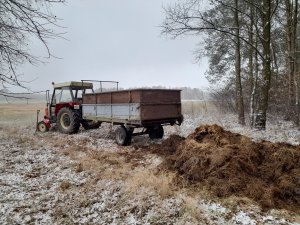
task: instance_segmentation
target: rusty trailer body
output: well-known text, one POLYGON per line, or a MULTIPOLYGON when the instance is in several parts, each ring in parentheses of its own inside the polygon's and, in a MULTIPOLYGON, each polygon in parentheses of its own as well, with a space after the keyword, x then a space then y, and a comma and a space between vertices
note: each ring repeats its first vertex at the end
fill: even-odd
POLYGON ((104 122, 110 122, 116 124, 122 124, 126 126, 137 127, 152 127, 156 125, 163 125, 168 124, 173 125, 176 123, 180 125, 182 121, 181 106, 181 90, 157 89, 133 89, 131 90, 125 90, 108 92, 87 94, 83 95, 82 110, 82 115, 83 119, 104 122))

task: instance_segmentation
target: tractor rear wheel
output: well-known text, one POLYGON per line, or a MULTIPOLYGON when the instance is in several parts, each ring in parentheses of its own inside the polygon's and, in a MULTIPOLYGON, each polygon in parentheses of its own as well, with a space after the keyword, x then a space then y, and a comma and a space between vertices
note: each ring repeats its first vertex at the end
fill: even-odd
POLYGON ((158 124, 160 125, 156 125, 148 128, 147 131, 149 135, 150 139, 162 139, 164 135, 164 131, 162 125, 158 124))
POLYGON ((75 110, 65 107, 58 112, 57 121, 57 126, 60 132, 67 134, 73 134, 78 132, 80 125, 80 113, 75 110))
POLYGON ((38 131, 42 132, 46 132, 50 130, 49 129, 44 121, 40 121, 37 126, 38 131))

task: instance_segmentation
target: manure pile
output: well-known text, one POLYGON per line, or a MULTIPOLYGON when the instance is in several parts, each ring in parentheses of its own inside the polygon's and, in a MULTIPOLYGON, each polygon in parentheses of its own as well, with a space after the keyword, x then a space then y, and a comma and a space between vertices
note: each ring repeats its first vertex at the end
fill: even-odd
POLYGON ((217 125, 210 126, 207 125, 199 127, 185 139, 178 136, 172 136, 160 145, 151 149, 157 152, 159 147, 161 152, 166 155, 166 163, 169 169, 174 169, 191 181, 194 182, 200 182, 207 186, 207 188, 220 197, 225 197, 233 195, 240 196, 245 196, 256 201, 264 208, 285 208, 298 211, 300 208, 300 147, 291 145, 284 143, 272 143, 267 141, 263 141, 259 143, 254 142, 249 138, 245 136, 227 131, 217 125))

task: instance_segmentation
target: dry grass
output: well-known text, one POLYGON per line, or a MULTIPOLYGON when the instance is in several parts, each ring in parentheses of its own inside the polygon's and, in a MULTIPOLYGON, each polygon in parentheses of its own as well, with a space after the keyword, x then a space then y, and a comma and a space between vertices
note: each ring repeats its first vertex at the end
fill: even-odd
POLYGON ((70 188, 71 187, 71 183, 68 181, 62 181, 59 186, 59 188, 63 191, 64 191, 70 188))
POLYGON ((33 138, 33 136, 35 129, 33 126, 31 131, 26 133, 21 129, 20 130, 20 126, 14 126, 11 124, 4 124, 4 125, 0 123, 1 130, 5 131, 0 137, 0 139, 13 139, 15 144, 25 147, 33 147, 31 148, 39 147, 39 144, 41 143, 37 143, 33 138))
POLYGON ((96 150, 85 148, 84 152, 80 152, 71 148, 70 148, 64 152, 64 154, 68 153, 71 158, 79 161, 75 167, 75 172, 80 172, 84 171, 92 174, 94 178, 93 183, 98 182, 96 181, 106 179, 111 180, 123 180, 127 178, 132 170, 133 166, 130 162, 125 162, 126 160, 121 156, 117 153, 113 152, 101 152, 96 150))
POLYGON ((41 110, 40 115, 40 120, 43 116, 43 111, 45 107, 45 103, 33 103, 25 104, 19 103, 21 104, 0 104, 0 123, 23 123, 21 124, 28 123, 34 123, 36 120, 37 110, 41 110))
POLYGON ((253 207, 255 206, 255 202, 252 200, 246 197, 232 196, 229 197, 220 199, 221 204, 225 207, 233 211, 237 211, 240 206, 245 206, 249 205, 249 206, 253 207))
MULTIPOLYGON (((299 223, 300 225, 300 214, 297 214, 294 219, 295 219, 295 223, 299 223)), ((292 217, 292 219, 293 219, 293 218, 292 217)))
POLYGON ((202 213, 200 208, 199 207, 199 203, 197 198, 188 196, 185 196, 184 199, 184 204, 182 208, 182 217, 187 218, 189 217, 193 219, 191 220, 196 223, 198 223, 203 220, 203 216, 201 215, 202 213))
POLYGON ((169 172, 157 172, 156 170, 146 169, 141 166, 144 164, 137 164, 137 160, 140 160, 140 156, 138 152, 107 152, 99 151, 78 145, 69 147, 62 153, 74 159, 79 161, 74 167, 76 173, 84 171, 93 174, 94 180, 90 185, 94 184, 99 180, 121 180, 126 182, 126 193, 130 196, 134 195, 144 188, 159 194, 163 198, 173 197, 176 187, 174 180, 176 176, 175 173, 169 172), (80 155, 84 152, 84 156, 80 155))
POLYGON ((200 115, 204 115, 216 112, 217 110, 213 103, 208 101, 183 101, 182 104, 182 112, 184 115, 188 115, 194 118, 200 115))
POLYGON ((163 198, 167 198, 173 196, 175 192, 175 187, 173 182, 175 175, 174 173, 168 172, 164 172, 156 173, 153 171, 148 169, 144 169, 141 171, 139 171, 134 174, 126 180, 127 187, 127 191, 129 194, 133 194, 133 195, 137 193, 142 189, 149 189, 157 193, 163 198))

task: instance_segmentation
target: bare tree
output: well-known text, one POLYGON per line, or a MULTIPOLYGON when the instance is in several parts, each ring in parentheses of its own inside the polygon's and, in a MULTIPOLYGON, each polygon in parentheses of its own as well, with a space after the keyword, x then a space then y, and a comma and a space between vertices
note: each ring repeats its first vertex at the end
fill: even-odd
POLYGON ((297 89, 299 88, 299 84, 297 82, 295 62, 296 60, 296 41, 297 35, 298 13, 298 0, 284 0, 284 8, 286 20, 285 27, 286 32, 287 52, 287 67, 289 86, 289 95, 288 97, 289 109, 293 118, 292 118, 299 126, 299 116, 294 106, 298 103, 297 89))
POLYGON ((28 89, 23 81, 19 79, 19 75, 17 71, 18 66, 26 62, 35 65, 42 61, 36 56, 31 53, 29 46, 31 40, 36 41, 38 40, 45 48, 48 57, 52 56, 48 46, 48 40, 60 36, 60 33, 54 31, 54 29, 58 27, 58 20, 56 16, 52 14, 50 9, 52 4, 57 3, 63 3, 65 0, 1 0, 0 3, 0 80, 1 84, 0 89, 0 95, 7 96, 11 96, 10 87, 15 86, 22 87, 28 91, 28 89))
MULTIPOLYGON (((271 85, 271 78, 272 74, 271 67, 271 25, 272 21, 271 21, 273 13, 272 4, 272 0, 263 0, 262 3, 262 8, 257 5, 255 6, 260 9, 260 14, 262 22, 262 35, 260 39, 262 44, 263 52, 263 57, 262 59, 263 63, 263 67, 262 71, 263 75, 262 90, 262 95, 260 103, 260 108, 262 115, 262 128, 265 129, 266 127, 267 113, 269 101, 269 93, 271 85)), ((275 8, 277 7, 278 1, 277 3, 275 8)))
POLYGON ((235 67, 236 93, 236 97, 238 113, 238 120, 240 124, 245 125, 244 103, 241 75, 241 54, 240 33, 240 26, 239 11, 239 7, 238 0, 234 0, 234 15, 235 35, 235 67))

